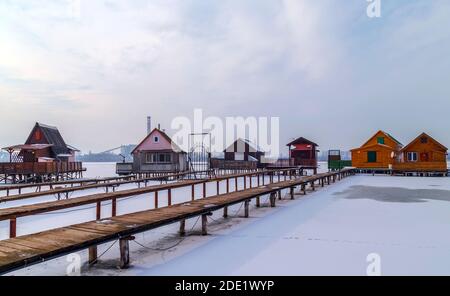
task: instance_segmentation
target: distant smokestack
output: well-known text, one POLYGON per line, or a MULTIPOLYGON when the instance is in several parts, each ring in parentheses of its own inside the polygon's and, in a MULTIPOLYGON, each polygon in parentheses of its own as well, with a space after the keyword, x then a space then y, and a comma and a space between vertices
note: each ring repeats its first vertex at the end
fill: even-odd
POLYGON ((159 123, 158 126, 159 131, 161 128, 159 123))
POLYGON ((151 131, 151 116, 148 116, 147 119, 147 135, 151 133, 152 129, 151 131))

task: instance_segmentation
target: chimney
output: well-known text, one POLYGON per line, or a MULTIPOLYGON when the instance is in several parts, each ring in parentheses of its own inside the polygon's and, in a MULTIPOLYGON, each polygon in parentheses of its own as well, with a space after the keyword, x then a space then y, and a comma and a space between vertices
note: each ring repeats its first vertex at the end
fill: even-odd
POLYGON ((160 124, 158 124, 158 130, 162 129, 161 128, 160 124))
POLYGON ((151 131, 151 116, 148 116, 147 119, 147 135, 151 133, 152 129, 151 131))

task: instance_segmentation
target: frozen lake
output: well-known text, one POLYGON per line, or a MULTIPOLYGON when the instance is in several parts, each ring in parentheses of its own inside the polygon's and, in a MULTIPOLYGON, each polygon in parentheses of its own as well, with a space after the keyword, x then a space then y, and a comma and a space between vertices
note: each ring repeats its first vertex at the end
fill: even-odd
MULTIPOLYGON (((450 230, 450 183, 448 178, 430 178, 375 176, 354 176, 303 197, 299 195, 295 201, 282 201, 275 210, 265 207, 258 209, 251 207, 249 219, 242 218, 243 210, 239 205, 230 209, 231 219, 221 219, 221 212, 216 212, 209 220, 209 235, 205 237, 199 235, 200 226, 197 219, 187 221, 188 236, 182 240, 177 236, 178 225, 172 225, 137 235, 136 242, 130 243, 132 267, 126 270, 119 270, 115 267, 118 259, 118 245, 105 244, 98 249, 100 253, 107 250, 96 267, 90 268, 84 265, 81 273, 85 275, 366 275, 368 254, 379 255, 382 275, 450 275, 450 238, 447 234, 450 230)), ((14 273, 20 275, 64 275, 68 264, 65 257, 14 273)), ((151 204, 149 197, 128 200, 121 208, 125 213, 130 208, 151 204)), ((84 263, 87 258, 87 251, 79 252, 84 263)), ((45 223, 56 221, 54 217, 45 223)), ((63 213, 58 219, 65 220, 63 213)))

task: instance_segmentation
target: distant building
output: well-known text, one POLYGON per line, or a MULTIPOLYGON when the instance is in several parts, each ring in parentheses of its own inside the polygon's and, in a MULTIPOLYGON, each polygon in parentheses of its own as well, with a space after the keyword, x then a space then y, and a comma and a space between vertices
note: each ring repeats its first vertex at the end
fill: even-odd
POLYGON ((133 156, 133 162, 132 169, 134 173, 161 172, 180 172, 188 170, 188 164, 187 153, 185 152, 173 142, 169 136, 162 130, 155 128, 149 133, 135 149, 131 152, 133 156))

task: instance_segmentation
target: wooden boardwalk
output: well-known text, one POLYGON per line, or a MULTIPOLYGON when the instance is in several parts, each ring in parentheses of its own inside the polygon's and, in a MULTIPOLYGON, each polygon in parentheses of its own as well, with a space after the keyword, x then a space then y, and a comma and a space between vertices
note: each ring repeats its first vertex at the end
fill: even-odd
POLYGON ((344 170, 340 172, 333 172, 307 177, 297 177, 293 179, 219 195, 195 200, 184 203, 156 209, 102 219, 98 220, 55 229, 0 241, 0 274, 2 274, 74 252, 89 248, 89 262, 97 262, 97 245, 119 240, 120 252, 120 267, 126 267, 129 262, 129 240, 133 240, 133 235, 180 221, 180 234, 184 233, 185 220, 190 218, 201 217, 202 221, 202 233, 207 234, 207 217, 211 212, 223 209, 226 218, 228 206, 243 202, 245 211, 245 218, 249 216, 249 204, 252 199, 256 199, 256 205, 260 207, 260 197, 264 195, 270 195, 270 204, 273 208, 276 203, 276 197, 281 198, 281 190, 290 188, 290 197, 294 199, 294 189, 299 186, 305 194, 305 186, 310 183, 314 190, 317 180, 321 186, 353 174, 353 170, 344 170))
MULTIPOLYGON (((123 185, 136 183, 140 189, 142 183, 146 187, 148 182, 164 180, 176 180, 177 178, 185 176, 193 173, 177 173, 175 174, 170 174, 153 177, 112 182, 96 182, 92 184, 69 187, 61 187, 63 188, 55 187, 53 189, 42 191, 38 191, 21 194, 11 195, 0 197, 0 203, 35 198, 45 196, 56 196, 58 200, 63 199, 69 199, 69 193, 91 189, 104 188, 107 194, 110 190, 115 192, 117 187, 123 185)), ((226 176, 233 177, 249 176, 254 174, 265 173, 269 171, 261 171, 257 172, 254 172, 242 174, 238 174, 226 175, 218 177, 205 179, 196 179, 204 182, 208 180, 212 181, 225 178, 226 176)), ((285 172, 289 170, 278 170, 274 172, 285 172)))
MULTIPOLYGON (((15 196, 25 196, 28 194, 32 197, 37 197, 32 194, 37 194, 37 196, 41 196, 41 194, 46 193, 52 194, 52 190, 59 188, 61 190, 81 190, 87 186, 98 188, 103 187, 114 187, 122 184, 137 183, 143 183, 147 181, 177 178, 195 174, 200 172, 192 173, 194 172, 183 172, 179 173, 162 174, 149 176, 143 178, 139 178, 135 175, 133 175, 122 177, 113 177, 93 179, 79 179, 75 180, 51 182, 30 184, 20 184, 0 186, 0 191, 6 192, 6 197, 11 196, 13 201, 15 196), (27 188, 33 188, 35 192, 22 194, 22 190, 27 188), (17 194, 11 195, 10 192, 16 190, 17 190, 17 194), (49 188, 48 190, 42 191, 43 188, 49 188), (69 185, 71 187, 61 187, 69 185)), ((202 171, 202 173, 208 172, 210 171, 202 171)), ((0 195, 0 202, 2 197, 0 195)))

